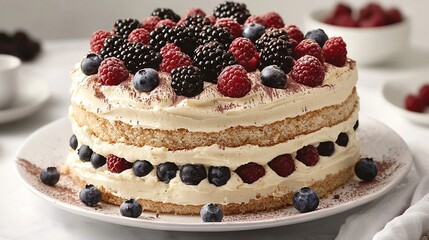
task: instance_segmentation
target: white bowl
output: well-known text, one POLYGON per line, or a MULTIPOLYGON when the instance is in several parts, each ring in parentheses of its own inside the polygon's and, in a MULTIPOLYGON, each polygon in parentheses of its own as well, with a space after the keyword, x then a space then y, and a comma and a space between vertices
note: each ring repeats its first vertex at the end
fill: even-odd
POLYGON ((406 50, 409 45, 410 26, 409 21, 406 17, 400 22, 395 24, 370 28, 357 28, 336 26, 324 23, 323 20, 329 15, 330 11, 324 10, 318 10, 306 16, 304 20, 304 27, 305 32, 319 28, 324 30, 329 37, 337 36, 341 36, 347 44, 348 56, 356 61, 360 65, 364 65, 366 66, 380 64, 393 60, 406 50))

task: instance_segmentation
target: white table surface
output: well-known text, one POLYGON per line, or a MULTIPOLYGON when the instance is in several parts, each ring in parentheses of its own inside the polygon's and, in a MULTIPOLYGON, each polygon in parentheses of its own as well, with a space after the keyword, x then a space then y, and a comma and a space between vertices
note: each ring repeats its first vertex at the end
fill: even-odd
MULTIPOLYGON (((34 62, 24 64, 20 76, 30 81, 35 78, 42 79, 48 82, 52 93, 51 98, 43 109, 25 119, 12 123, 0 125, 0 239, 14 239, 18 240, 37 239, 60 239, 64 240, 87 239, 181 239, 191 240, 196 239, 249 239, 334 239, 346 217, 362 209, 365 205, 346 212, 322 219, 304 223, 281 227, 260 230, 224 233, 194 233, 159 231, 126 227, 98 221, 75 215, 56 208, 31 193, 21 182, 16 172, 14 163, 17 151, 27 136, 40 127, 52 121, 67 115, 69 100, 68 90, 70 83, 69 71, 72 67, 85 53, 88 46, 88 40, 69 40, 65 41, 46 42, 43 47, 43 54, 34 62)), ((406 141, 415 154, 429 156, 429 150, 427 146, 429 134, 429 128, 410 123, 397 114, 383 99, 381 93, 381 86, 387 81, 397 79, 409 79, 411 85, 414 78, 425 78, 429 81, 429 48, 413 46, 410 51, 399 59, 396 63, 375 68, 365 68, 359 67, 359 75, 358 90, 361 101, 361 114, 365 114, 380 120, 393 129, 406 141)))

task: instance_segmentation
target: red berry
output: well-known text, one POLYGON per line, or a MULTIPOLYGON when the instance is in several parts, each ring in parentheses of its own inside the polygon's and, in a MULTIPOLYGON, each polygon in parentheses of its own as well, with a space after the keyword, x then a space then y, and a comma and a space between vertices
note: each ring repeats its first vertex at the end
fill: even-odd
POLYGON ((373 27, 377 27, 386 25, 386 20, 383 14, 375 14, 368 18, 362 19, 358 21, 358 26, 361 27, 366 28, 373 27))
POLYGON ((276 157, 268 163, 268 166, 281 177, 286 177, 288 176, 295 171, 295 164, 293 159, 291 155, 289 154, 285 154, 276 157))
POLYGON ((412 95, 408 95, 405 100, 405 106, 407 110, 415 112, 423 112, 425 108, 425 104, 423 99, 422 99, 417 96, 412 95))
POLYGON ((103 30, 98 30, 92 34, 90 41, 90 46, 91 52, 98 54, 100 54, 100 52, 103 47, 105 39, 112 36, 113 35, 111 32, 103 30))
POLYGON ((174 44, 172 43, 168 43, 163 47, 161 48, 160 53, 163 58, 167 52, 172 51, 181 51, 181 49, 174 44))
POLYGON ((289 39, 293 39, 297 42, 299 43, 300 42, 304 39, 304 36, 300 29, 295 25, 287 25, 283 28, 285 29, 287 34, 289 38, 289 39))
POLYGON ((333 16, 336 17, 342 16, 344 15, 351 16, 352 12, 352 10, 350 6, 346 4, 342 3, 338 3, 335 8, 333 16))
POLYGON ((422 86, 419 91, 419 95, 418 95, 420 99, 422 99, 425 104, 428 105, 429 105, 429 84, 426 84, 422 86))
POLYGON ((316 41, 309 39, 304 39, 295 47, 294 51, 294 55, 295 59, 298 59, 306 55, 310 55, 316 57, 322 64, 325 61, 322 48, 319 45, 316 41))
POLYGON ((208 15, 206 16, 210 21, 211 25, 214 25, 216 21, 216 17, 215 17, 212 15, 208 15))
POLYGON ((252 15, 250 16, 246 19, 245 24, 251 23, 255 23, 259 24, 263 26, 265 26, 266 22, 260 17, 256 15, 252 15))
POLYGON ((107 168, 110 172, 115 173, 120 173, 124 171, 125 170, 132 168, 132 163, 129 162, 124 159, 114 155, 109 155, 106 160, 107 168))
POLYGON ((325 59, 325 61, 338 67, 341 67, 346 63, 347 59, 347 53, 346 44, 341 37, 330 37, 325 43, 323 47, 323 51, 325 59))
POLYGON ((300 161, 306 165, 307 166, 312 166, 316 165, 319 159, 319 155, 316 147, 315 147, 311 145, 308 145, 304 147, 297 151, 296 159, 300 161))
POLYGON ((297 82, 303 84, 307 86, 313 87, 321 85, 325 77, 324 66, 315 56, 305 55, 297 60, 294 64, 291 73, 292 78, 297 82))
POLYGON ((141 27, 147 30, 149 33, 154 30, 157 23, 161 20, 160 17, 156 16, 151 16, 146 18, 141 21, 141 27))
POLYGON ((402 15, 400 11, 396 8, 394 8, 387 10, 385 13, 386 20, 387 24, 392 24, 397 23, 402 21, 402 15))
POLYGON ((240 24, 235 20, 231 18, 221 18, 216 20, 215 26, 220 26, 225 28, 229 30, 228 31, 233 37, 234 38, 241 37, 242 35, 242 29, 240 24))
POLYGON ((265 175, 265 171, 264 167, 258 164, 251 162, 246 164, 242 165, 235 170, 235 172, 239 175, 243 182, 250 184, 256 181, 265 175))
POLYGON ((149 44, 150 40, 150 32, 143 28, 138 28, 134 30, 129 34, 128 39, 129 42, 138 42, 144 45, 145 45, 149 44))
POLYGON ((129 75, 129 72, 122 61, 120 59, 113 57, 109 57, 111 58, 107 58, 102 61, 98 70, 98 81, 103 85, 117 85, 124 81, 128 79, 129 75))
POLYGON ((206 17, 206 14, 202 9, 198 8, 189 8, 186 12, 184 18, 186 18, 188 16, 194 16, 199 15, 204 17, 205 15, 206 17))
POLYGON ((353 19, 350 15, 340 15, 342 16, 338 16, 334 21, 334 24, 339 26, 348 27, 358 27, 358 22, 353 19))
POLYGON ((359 13, 359 20, 361 20, 369 18, 373 16, 374 15, 384 15, 384 12, 382 8, 378 3, 373 3, 373 2, 368 4, 362 8, 361 9, 359 13))
POLYGON ((258 53, 256 48, 252 42, 252 41, 247 38, 239 37, 234 40, 231 44, 229 48, 237 62, 245 68, 247 72, 255 71, 258 66, 259 62, 259 53, 258 53))
POLYGON ((176 22, 173 21, 167 18, 167 19, 160 20, 155 26, 155 28, 158 28, 164 26, 174 27, 176 26, 176 22))
POLYGON ((163 55, 162 61, 159 67, 160 71, 171 73, 171 71, 179 67, 192 65, 192 61, 190 57, 186 54, 182 52, 178 51, 169 51, 163 55))
POLYGON ((251 87, 251 82, 247 76, 247 72, 243 66, 237 64, 235 65, 229 66, 223 69, 221 73, 218 78, 217 87, 218 91, 225 96, 236 98, 239 98, 244 96, 250 91, 251 87))
POLYGON ((265 21, 265 25, 266 29, 271 28, 282 28, 284 27, 284 23, 281 17, 278 13, 273 12, 269 12, 265 14, 260 17, 265 21))

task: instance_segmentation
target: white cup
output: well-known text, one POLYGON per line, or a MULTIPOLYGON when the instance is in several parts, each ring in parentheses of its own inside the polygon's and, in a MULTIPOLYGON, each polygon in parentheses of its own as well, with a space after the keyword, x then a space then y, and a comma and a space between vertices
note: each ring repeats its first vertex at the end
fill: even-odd
POLYGON ((6 108, 10 106, 16 94, 17 84, 18 70, 21 64, 21 60, 14 56, 4 54, 0 54, 0 109, 6 108))

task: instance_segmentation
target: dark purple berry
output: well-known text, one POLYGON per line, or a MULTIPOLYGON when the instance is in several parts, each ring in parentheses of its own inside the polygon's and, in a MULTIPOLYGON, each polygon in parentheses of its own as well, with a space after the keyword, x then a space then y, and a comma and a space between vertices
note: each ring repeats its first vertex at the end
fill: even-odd
POLYGON ((304 187, 294 194, 292 204, 293 202, 293 206, 300 212, 303 213, 310 212, 316 210, 319 204, 319 198, 316 192, 311 189, 307 187, 304 187))
POLYGON ((200 164, 184 164, 180 169, 180 177, 183 183, 187 184, 188 185, 198 185, 201 181, 207 177, 207 175, 206 170, 204 166, 200 164))
POLYGON ((98 204, 101 200, 101 194, 100 190, 93 185, 92 184, 88 184, 90 185, 87 185, 80 191, 79 196, 80 200, 86 205, 92 207, 98 204))
POLYGON ((89 53, 81 62, 81 69, 84 74, 90 76, 88 75, 93 75, 97 73, 98 71, 98 69, 102 61, 102 59, 100 56, 93 53, 89 53))
POLYGON ((78 146, 78 142, 77 138, 74 134, 70 137, 69 142, 69 144, 72 149, 75 150, 76 150, 77 146, 78 146))
POLYGON ((249 39, 254 43, 265 33, 265 28, 263 25, 255 23, 248 23, 250 24, 245 24, 243 28, 242 35, 244 38, 248 38, 249 39))
POLYGON ((204 223, 205 222, 221 222, 223 218, 223 214, 222 209, 221 209, 215 204, 207 204, 203 206, 200 211, 200 215, 204 223))
POLYGON ((101 167, 106 164, 106 157, 105 157, 101 155, 96 153, 92 153, 90 160, 91 163, 93 167, 97 169, 97 168, 101 167))
POLYGON ((59 180, 60 178, 60 174, 56 167, 48 167, 48 168, 41 171, 40 176, 41 181, 45 184, 50 186, 54 186, 59 180))
POLYGON ((262 84, 269 87, 282 89, 286 86, 287 80, 285 72, 276 65, 272 65, 265 67, 261 72, 261 80, 262 84))
POLYGON ((211 166, 208 170, 208 182, 216 186, 220 186, 225 185, 230 178, 231 176, 230 169, 227 167, 223 166, 219 167, 215 167, 211 166))
POLYGON ((145 160, 138 160, 133 163, 132 169, 134 173, 137 177, 141 177, 145 176, 150 173, 153 169, 154 168, 152 164, 149 162, 145 160))
POLYGON ((376 176, 378 172, 377 164, 374 162, 372 158, 361 158, 356 164, 354 170, 357 177, 364 181, 369 181, 373 180, 376 176))
POLYGON ((156 88, 159 84, 159 77, 157 71, 151 68, 145 68, 136 72, 136 73, 133 78, 132 82, 135 89, 140 92, 149 92, 156 88))
POLYGON ((87 162, 91 160, 90 159, 92 155, 93 152, 91 148, 90 148, 86 145, 82 145, 78 150, 78 154, 81 161, 87 162))
POLYGON ((169 183, 171 179, 175 178, 177 173, 178 169, 177 165, 171 162, 166 162, 159 165, 158 164, 157 171, 157 176, 159 180, 165 183, 169 183))
POLYGON ((304 37, 306 39, 311 39, 317 42, 322 49, 324 44, 328 39, 328 37, 325 32, 321 29, 314 29, 316 30, 312 30, 306 33, 304 37))
POLYGON ((347 146, 349 141, 349 137, 348 137, 347 133, 343 132, 339 134, 337 140, 336 139, 336 144, 338 144, 340 146, 345 147, 347 146))
POLYGON ((137 200, 133 199, 126 199, 120 206, 120 214, 123 216, 133 218, 137 218, 142 214, 143 210, 142 206, 141 205, 137 200))
POLYGON ((327 142, 323 142, 319 143, 318 148, 317 146, 318 154, 321 156, 330 156, 334 153, 335 149, 335 144, 331 141, 325 141, 327 142))

